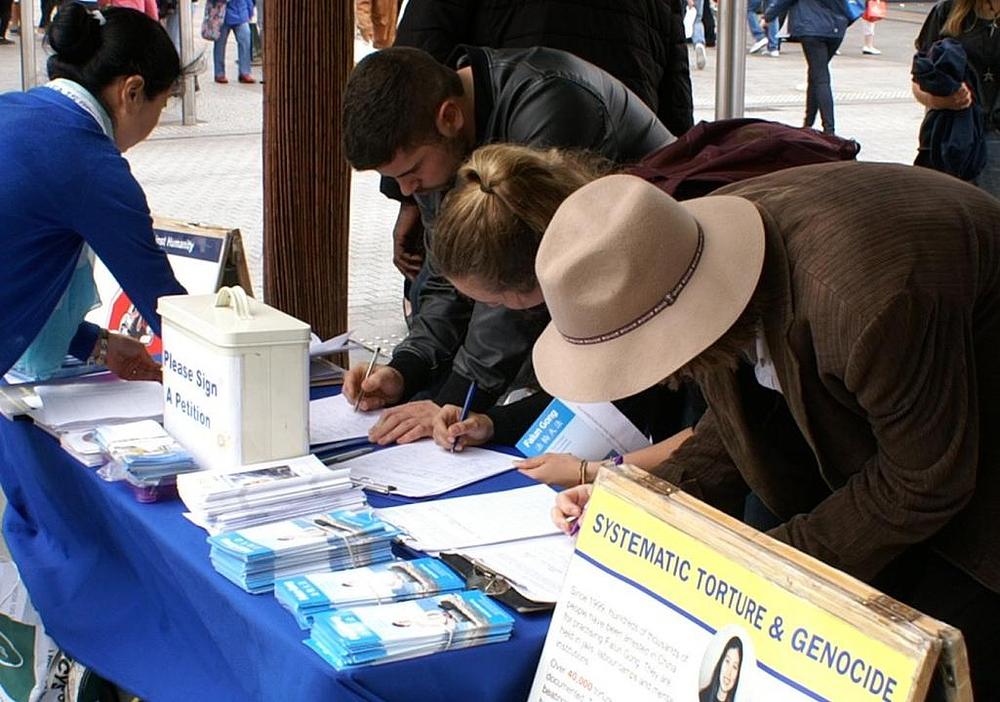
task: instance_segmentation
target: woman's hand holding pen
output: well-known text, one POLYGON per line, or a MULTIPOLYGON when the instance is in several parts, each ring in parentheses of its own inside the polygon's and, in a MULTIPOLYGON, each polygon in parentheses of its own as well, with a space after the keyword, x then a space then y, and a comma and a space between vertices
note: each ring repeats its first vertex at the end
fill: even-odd
MULTIPOLYGON (((581 459, 569 453, 548 453, 520 461, 514 464, 517 469, 528 477, 546 484, 558 485, 562 487, 572 487, 580 484, 581 459)), ((594 468, 589 464, 585 466, 586 476, 588 481, 593 479, 592 470, 596 470, 596 463, 594 468)))
POLYGON ((441 408, 433 421, 433 437, 436 443, 443 448, 461 451, 464 446, 476 446, 488 442, 494 436, 494 424, 488 415, 471 412, 465 421, 459 421, 462 411, 461 407, 449 404, 441 408))
POLYGON ((375 410, 396 403, 401 399, 404 388, 404 381, 401 373, 390 366, 378 365, 373 368, 371 373, 366 379, 367 364, 353 366, 344 376, 343 393, 347 398, 349 402, 354 403, 360 392, 364 393, 360 403, 359 409, 363 411, 375 410))
POLYGON ((586 484, 567 489, 558 494, 556 498, 556 503, 551 512, 551 516, 554 523, 560 530, 567 534, 571 534, 574 529, 574 524, 582 517, 583 511, 592 494, 593 484, 586 484))

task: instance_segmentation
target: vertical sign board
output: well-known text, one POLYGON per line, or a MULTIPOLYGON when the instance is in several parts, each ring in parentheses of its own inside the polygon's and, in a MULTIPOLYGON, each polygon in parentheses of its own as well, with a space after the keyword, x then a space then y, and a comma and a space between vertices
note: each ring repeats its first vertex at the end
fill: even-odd
POLYGON ((222 468, 242 465, 244 456, 243 413, 244 357, 239 353, 228 353, 223 349, 209 349, 204 342, 165 319, 164 334, 168 341, 162 360, 164 396, 164 428, 190 452, 200 467, 207 468, 222 468))
MULTIPOLYGON (((205 294, 215 292, 222 285, 238 284, 252 296, 252 288, 243 251, 239 230, 193 224, 162 218, 154 218, 154 235, 157 244, 165 253, 177 279, 190 294, 205 294)), ((140 339, 152 355, 162 353, 162 343, 151 331, 126 294, 103 263, 98 261, 95 266, 94 276, 102 304, 86 316, 89 321, 114 331, 140 339)))
POLYGON ((725 699, 733 702, 803 700, 898 702, 924 700, 935 670, 942 672, 948 700, 971 700, 964 644, 959 631, 892 600, 864 584, 742 524, 641 471, 627 466, 619 470, 602 470, 581 525, 575 553, 548 634, 529 699, 533 702, 620 700, 674 702, 725 699))

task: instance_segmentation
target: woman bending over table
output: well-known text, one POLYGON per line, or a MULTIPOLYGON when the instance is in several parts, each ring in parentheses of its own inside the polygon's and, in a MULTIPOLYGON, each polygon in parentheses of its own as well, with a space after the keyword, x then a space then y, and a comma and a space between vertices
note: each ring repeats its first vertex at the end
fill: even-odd
POLYGON ((122 153, 145 139, 155 127, 181 72, 177 52, 162 26, 139 11, 112 7, 97 12, 74 2, 63 6, 51 24, 47 39, 53 53, 48 60, 49 84, 28 91, 0 95, 0 244, 0 329, 0 375, 13 367, 32 378, 45 379, 58 369, 67 353, 83 361, 102 363, 124 379, 159 379, 159 368, 139 341, 103 330, 83 318, 100 303, 92 274, 95 255, 101 258, 155 332, 161 331, 155 303, 159 296, 185 293, 155 242, 151 217, 143 190, 133 177, 122 153))
MULTIPOLYGON (((557 207, 576 189, 610 171, 611 164, 597 156, 584 153, 501 144, 478 148, 459 171, 457 184, 446 200, 438 219, 432 253, 442 272, 460 292, 478 301, 518 309, 544 304, 534 271, 535 256, 544 231, 557 207)), ((477 445, 491 442, 513 444, 553 398, 540 390, 523 401, 492 408, 485 414, 474 413, 460 422, 461 407, 445 405, 434 420, 434 440, 443 447, 477 445)), ((616 405, 645 435, 665 440, 626 455, 625 461, 650 469, 663 461, 691 434, 688 427, 696 417, 686 418, 682 395, 664 386, 656 386, 642 393, 616 401, 616 405)), ((565 453, 549 453, 517 463, 519 470, 539 481, 568 487, 595 479, 599 463, 565 453)))

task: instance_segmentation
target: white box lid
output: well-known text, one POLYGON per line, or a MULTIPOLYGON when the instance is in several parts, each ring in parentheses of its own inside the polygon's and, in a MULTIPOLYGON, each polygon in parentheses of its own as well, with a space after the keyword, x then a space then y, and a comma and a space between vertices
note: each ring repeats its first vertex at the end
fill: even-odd
POLYGON ((203 295, 179 295, 159 297, 157 309, 164 322, 177 326, 219 347, 233 348, 250 345, 297 342, 308 343, 311 328, 308 324, 254 299, 247 296, 240 287, 221 288, 217 294, 203 295))

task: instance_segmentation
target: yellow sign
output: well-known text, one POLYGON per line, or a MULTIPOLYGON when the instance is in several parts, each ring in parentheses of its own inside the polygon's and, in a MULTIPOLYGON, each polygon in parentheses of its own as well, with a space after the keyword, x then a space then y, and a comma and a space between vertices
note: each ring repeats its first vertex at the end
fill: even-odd
POLYGON ((577 545, 577 552, 653 595, 710 633, 730 624, 738 624, 751 636, 760 669, 823 700, 876 700, 891 702, 908 699, 919 662, 870 637, 818 607, 795 596, 761 576, 736 564, 688 535, 606 490, 597 490, 589 504, 577 545))
POLYGON ((576 547, 529 696, 530 702, 611 702, 616 700, 672 702, 793 702, 815 700, 874 702, 914 702, 925 699, 936 665, 949 671, 943 678, 949 701, 971 700, 964 646, 959 631, 890 599, 870 587, 782 543, 769 538, 643 472, 626 466, 600 474, 582 521, 576 547))

